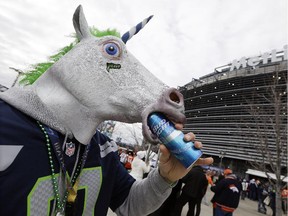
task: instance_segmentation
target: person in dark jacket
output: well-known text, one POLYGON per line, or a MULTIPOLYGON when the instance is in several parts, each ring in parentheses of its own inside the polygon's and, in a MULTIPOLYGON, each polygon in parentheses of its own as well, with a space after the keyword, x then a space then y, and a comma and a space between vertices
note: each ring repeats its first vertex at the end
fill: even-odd
POLYGON ((270 192, 269 197, 270 195, 270 207, 272 211, 272 216, 275 216, 276 214, 276 194, 274 189, 270 192))
POLYGON ((148 215, 151 216, 174 216, 174 210, 175 204, 177 199, 180 195, 182 187, 182 179, 179 179, 177 183, 172 189, 172 191, 168 198, 165 201, 160 207, 160 208, 156 210, 156 211, 151 214, 148 215))
POLYGON ((240 195, 242 190, 242 186, 240 182, 237 178, 236 175, 233 174, 231 169, 225 169, 224 172, 224 177, 226 177, 219 182, 219 183, 214 186, 211 187, 211 191, 212 191, 216 194, 213 198, 213 202, 215 209, 215 216, 232 216, 234 211, 238 207, 240 198, 240 195))
POLYGON ((204 171, 202 167, 200 166, 194 166, 188 174, 183 178, 182 177, 182 182, 186 185, 182 188, 182 192, 180 196, 177 200, 175 206, 175 211, 173 215, 177 216, 181 216, 182 209, 184 205, 188 202, 189 204, 189 209, 187 213, 187 216, 199 216, 201 211, 201 203, 202 199, 206 192, 208 184, 208 180, 207 179, 204 171), (196 208, 196 214, 195 211, 195 206, 196 208))
POLYGON ((256 201, 258 200, 257 193, 257 188, 258 186, 255 180, 256 179, 252 179, 250 182, 249 186, 249 190, 250 196, 248 197, 252 200, 256 201))
POLYGON ((268 194, 268 190, 266 185, 264 184, 259 180, 256 181, 257 186, 257 190, 258 204, 258 212, 265 214, 266 214, 267 210, 265 206, 264 200, 267 196, 268 194))

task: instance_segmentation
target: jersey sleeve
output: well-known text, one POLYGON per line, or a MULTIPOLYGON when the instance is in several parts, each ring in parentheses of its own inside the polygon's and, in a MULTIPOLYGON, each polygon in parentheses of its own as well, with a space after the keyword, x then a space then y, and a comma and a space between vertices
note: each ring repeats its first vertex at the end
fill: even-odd
POLYGON ((119 161, 117 161, 116 180, 114 185, 113 186, 113 195, 111 199, 110 208, 114 211, 125 201, 129 194, 131 188, 135 180, 127 171, 119 161))
POLYGON ((170 194, 172 190, 170 186, 159 174, 158 169, 154 169, 149 173, 148 177, 140 181, 135 181, 131 188, 128 196, 124 203, 118 208, 116 210, 117 215, 120 216, 134 215, 141 216, 145 216, 153 212, 159 208, 163 202, 167 199, 170 194))

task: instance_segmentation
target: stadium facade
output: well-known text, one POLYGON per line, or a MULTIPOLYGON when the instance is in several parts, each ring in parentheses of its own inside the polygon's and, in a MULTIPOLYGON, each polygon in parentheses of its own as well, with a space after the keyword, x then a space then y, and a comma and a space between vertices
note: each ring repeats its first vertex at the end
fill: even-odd
POLYGON ((215 165, 223 167, 229 166, 241 173, 245 172, 252 164, 263 162, 263 156, 262 151, 264 147, 268 149, 268 153, 274 155, 270 158, 280 158, 283 171, 287 173, 287 44, 282 51, 278 52, 275 50, 262 54, 264 55, 248 58, 244 57, 229 64, 216 68, 214 72, 196 79, 179 88, 184 97, 185 109, 185 113, 187 120, 184 131, 193 131, 197 137, 204 145, 203 151, 206 156, 212 156, 215 161, 215 165), (280 141, 281 154, 277 156, 276 142, 280 141), (277 93, 277 98, 273 93, 277 93), (279 131, 275 125, 278 125, 279 131))

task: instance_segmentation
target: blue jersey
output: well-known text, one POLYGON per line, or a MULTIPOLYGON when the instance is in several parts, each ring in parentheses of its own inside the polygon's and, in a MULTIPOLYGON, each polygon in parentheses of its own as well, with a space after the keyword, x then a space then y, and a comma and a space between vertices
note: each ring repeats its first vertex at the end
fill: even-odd
MULTIPOLYGON (((36 121, 8 104, 0 99, 0 215, 11 215, 15 216, 34 215, 38 216, 46 215, 50 215, 54 200, 54 194, 51 177, 51 172, 45 138, 36 121)), ((107 137, 97 131, 95 135, 91 140, 89 153, 84 167, 79 177, 78 193, 77 198, 76 215, 93 215, 102 216, 107 215, 108 206, 113 210, 120 206, 126 198, 132 185, 135 180, 129 175, 119 161, 116 144, 107 137)), ((76 159, 76 153, 69 157, 64 154, 67 172, 71 175, 76 159)), ((59 164, 53 151, 53 162, 57 178, 59 171, 59 164)), ((76 142, 76 149, 81 148, 81 154, 84 150, 84 146, 76 142)), ((59 142, 63 143, 63 135, 59 134, 59 142)))

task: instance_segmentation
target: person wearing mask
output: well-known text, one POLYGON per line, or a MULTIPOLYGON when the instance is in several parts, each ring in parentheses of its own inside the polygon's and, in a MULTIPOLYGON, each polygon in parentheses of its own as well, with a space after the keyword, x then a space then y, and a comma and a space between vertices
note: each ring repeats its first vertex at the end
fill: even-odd
MULTIPOLYGON (((130 123, 139 121, 141 112, 145 109, 143 103, 160 104, 148 99, 153 98, 152 91, 146 92, 149 96, 144 99, 143 89, 138 86, 141 82, 133 82, 140 77, 146 76, 146 72, 141 69, 141 76, 130 77, 141 67, 127 51, 123 42, 118 38, 111 35, 107 38, 97 38, 93 36, 87 22, 81 5, 79 5, 73 16, 73 22, 78 42, 72 49, 61 58, 53 65, 49 64, 49 69, 29 86, 14 86, 0 95, 0 215, 34 215, 38 216, 47 215, 51 216, 90 215, 105 216, 110 207, 118 216, 144 216, 156 210, 168 197, 177 181, 187 174, 188 170, 174 157, 164 145, 160 145, 159 167, 150 172, 147 178, 137 181, 130 175, 121 164, 119 160, 117 144, 107 136, 95 129, 104 120, 125 120, 130 123), (131 98, 126 94, 136 87, 141 89, 141 96, 133 95, 136 99, 131 98), (125 72, 124 76, 113 77, 114 72, 125 72), (134 85, 130 89, 126 81, 132 81, 134 85)), ((197 148, 202 147, 201 143, 196 141, 192 132, 184 135, 184 141, 193 141, 197 148)), ((175 117, 175 127, 181 131, 183 127, 182 108, 177 111, 182 120, 175 117)), ((196 163, 208 165, 213 162, 213 158, 200 158, 196 163)), ((171 108, 171 104, 161 103, 161 109, 171 108)), ((168 93, 163 86, 156 91, 164 90, 168 93)), ((152 77, 148 76, 145 80, 150 81, 152 77)), ((147 85, 147 90, 151 90, 152 86, 147 85)))
POLYGON ((215 194, 215 195, 213 199, 215 210, 215 216, 232 216, 234 211, 235 211, 239 204, 240 196, 240 194, 242 190, 242 186, 240 182, 238 180, 235 174, 234 175, 231 169, 225 169, 224 172, 224 177, 225 178, 220 181, 216 185, 211 187, 211 192, 212 190, 215 194))

